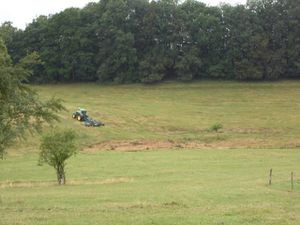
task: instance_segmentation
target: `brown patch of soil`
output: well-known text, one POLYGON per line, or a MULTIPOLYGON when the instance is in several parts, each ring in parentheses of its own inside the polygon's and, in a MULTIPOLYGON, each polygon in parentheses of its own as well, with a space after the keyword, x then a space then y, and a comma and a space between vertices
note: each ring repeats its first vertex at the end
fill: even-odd
POLYGON ((105 205, 107 209, 108 208, 127 209, 143 208, 147 208, 152 209, 157 208, 161 209, 164 208, 187 208, 188 206, 179 202, 171 201, 173 202, 167 202, 159 204, 155 204, 150 202, 142 202, 126 203, 120 202, 108 203, 105 205))
POLYGON ((107 141, 100 143, 91 145, 84 149, 86 151, 92 152, 99 151, 111 151, 115 150, 120 151, 137 151, 155 149, 168 149, 173 148, 177 145, 176 143, 172 141, 152 140, 119 140, 117 141, 107 141))
POLYGON ((230 139, 228 140, 217 140, 210 142, 197 141, 195 140, 186 141, 160 140, 121 140, 107 141, 96 144, 90 145, 83 150, 89 152, 108 151, 143 151, 147 150, 170 149, 224 149, 247 148, 300 148, 300 140, 280 141, 257 139, 230 139))

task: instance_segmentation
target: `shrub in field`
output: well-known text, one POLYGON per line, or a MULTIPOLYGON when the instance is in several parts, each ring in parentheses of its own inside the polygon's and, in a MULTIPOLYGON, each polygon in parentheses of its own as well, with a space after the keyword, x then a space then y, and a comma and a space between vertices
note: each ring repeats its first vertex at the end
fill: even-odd
POLYGON ((223 126, 221 123, 216 123, 212 125, 209 129, 209 131, 217 132, 224 127, 223 126))
POLYGON ((39 160, 40 164, 46 163, 55 168, 57 176, 57 180, 59 185, 64 185, 66 181, 65 170, 66 160, 75 154, 76 154, 78 148, 75 142, 76 136, 75 132, 71 130, 54 130, 43 136, 40 147, 41 151, 39 160))

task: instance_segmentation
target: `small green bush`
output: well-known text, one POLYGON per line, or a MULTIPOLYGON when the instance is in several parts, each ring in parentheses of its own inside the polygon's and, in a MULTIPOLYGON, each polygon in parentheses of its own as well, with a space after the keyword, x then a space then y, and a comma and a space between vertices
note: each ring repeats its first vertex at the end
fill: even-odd
POLYGON ((224 127, 223 126, 221 123, 216 123, 212 125, 209 129, 209 131, 213 132, 217 132, 224 127))
POLYGON ((72 129, 65 130, 53 129, 42 137, 40 148, 41 152, 40 153, 39 164, 46 163, 55 168, 57 175, 57 180, 59 185, 64 185, 66 181, 65 170, 66 160, 77 153, 78 149, 76 142, 76 134, 72 129))

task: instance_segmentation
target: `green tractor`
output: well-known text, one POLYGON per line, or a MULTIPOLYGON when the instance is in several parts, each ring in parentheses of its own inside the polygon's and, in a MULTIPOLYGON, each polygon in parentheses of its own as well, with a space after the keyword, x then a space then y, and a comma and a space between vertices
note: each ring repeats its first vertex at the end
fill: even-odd
POLYGON ((80 108, 75 112, 73 112, 72 117, 73 119, 77 119, 79 121, 86 121, 88 117, 87 112, 88 111, 82 108, 80 108))

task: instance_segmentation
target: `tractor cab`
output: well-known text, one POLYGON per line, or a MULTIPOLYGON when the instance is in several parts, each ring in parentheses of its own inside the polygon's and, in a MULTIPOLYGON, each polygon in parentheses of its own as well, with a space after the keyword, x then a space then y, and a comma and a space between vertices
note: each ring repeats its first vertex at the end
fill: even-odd
POLYGON ((88 117, 87 112, 88 111, 82 108, 77 108, 79 109, 75 112, 73 112, 72 116, 73 118, 78 120, 79 121, 85 121, 88 117))
POLYGON ((87 110, 82 108, 78 108, 78 112, 83 115, 87 115, 87 110))

